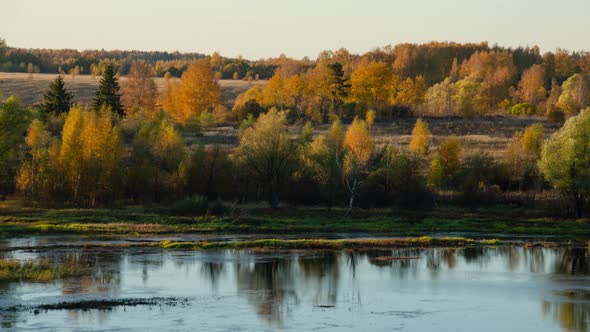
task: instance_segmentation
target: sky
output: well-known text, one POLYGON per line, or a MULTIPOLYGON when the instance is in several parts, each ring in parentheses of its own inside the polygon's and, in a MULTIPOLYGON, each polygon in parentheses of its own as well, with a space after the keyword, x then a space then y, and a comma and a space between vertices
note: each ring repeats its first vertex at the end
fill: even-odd
POLYGON ((539 46, 543 52, 559 47, 574 51, 590 50, 590 0, 313 0, 142 0, 0 0, 0 38, 4 38, 10 46, 32 48, 119 49, 152 50, 209 53, 217 51, 226 56, 242 56, 249 59, 274 57, 283 54, 297 58, 307 56, 313 59, 323 50, 334 50, 344 47, 355 53, 362 53, 378 47, 406 42, 419 43, 434 41, 478 42, 483 41, 504 46, 539 46))

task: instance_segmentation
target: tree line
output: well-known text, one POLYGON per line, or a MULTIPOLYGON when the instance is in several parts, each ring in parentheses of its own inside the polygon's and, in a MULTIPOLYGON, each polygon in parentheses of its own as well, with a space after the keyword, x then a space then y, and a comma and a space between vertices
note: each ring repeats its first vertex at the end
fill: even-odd
MULTIPOLYGON (((10 97, 1 105, 0 184, 3 193, 19 192, 31 202, 84 206, 152 202, 171 203, 193 197, 203 197, 212 202, 219 200, 241 202, 265 199, 275 208, 285 201, 291 204, 318 204, 327 206, 368 207, 398 206, 404 208, 427 207, 449 202, 475 207, 511 201, 508 193, 531 191, 536 194, 553 187, 580 217, 585 209, 590 183, 586 179, 590 164, 587 157, 589 112, 575 109, 562 129, 544 141, 542 125, 534 125, 515 135, 501 159, 481 153, 466 154, 458 137, 452 136, 435 145, 426 121, 420 119, 416 122, 408 149, 376 145, 372 133, 375 121, 382 115, 379 108, 368 108, 361 114, 352 113, 350 125, 344 125, 338 112, 350 96, 361 96, 374 107, 388 90, 381 90, 384 76, 353 72, 349 79, 341 62, 329 62, 285 79, 291 83, 297 80, 316 82, 305 91, 324 91, 323 98, 299 99, 323 121, 330 121, 330 129, 322 135, 314 130, 314 118, 302 118, 305 124, 301 133, 292 131, 293 115, 299 108, 280 92, 284 78, 279 70, 265 86, 249 90, 245 94, 253 94, 263 102, 256 110, 239 98, 232 113, 225 109, 211 62, 204 59, 191 63, 180 79, 168 78, 166 91, 160 96, 155 86, 149 64, 139 61, 132 64, 127 80, 119 84, 116 67, 110 63, 105 66, 93 103, 87 106, 74 105, 61 76, 51 84, 40 108, 30 109, 22 106, 16 97, 10 97), (231 121, 232 116, 238 116, 240 141, 235 149, 186 145, 186 133, 197 133, 202 126, 231 121)), ((368 62, 362 68, 388 68, 379 62, 368 62)), ((409 79, 407 85, 416 86, 416 81, 409 79)))
POLYGON ((233 110, 240 118, 243 114, 264 112, 272 107, 289 110, 289 118, 308 120, 320 123, 329 121, 331 117, 347 118, 364 117, 367 111, 374 110, 379 121, 390 121, 397 117, 412 114, 420 116, 481 116, 491 114, 503 114, 519 116, 541 115, 555 122, 562 122, 569 116, 590 105, 590 53, 572 53, 562 50, 540 54, 538 48, 507 49, 479 44, 430 43, 422 45, 404 44, 356 57, 344 51, 322 53, 314 65, 296 70, 284 70, 280 66, 265 85, 255 86, 238 97, 233 110))

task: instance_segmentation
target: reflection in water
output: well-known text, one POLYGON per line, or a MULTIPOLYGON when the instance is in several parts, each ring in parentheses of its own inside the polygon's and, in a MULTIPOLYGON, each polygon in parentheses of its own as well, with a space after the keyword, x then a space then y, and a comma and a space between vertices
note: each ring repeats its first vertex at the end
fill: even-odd
POLYGON ((583 303, 579 301, 574 294, 564 296, 563 301, 553 302, 543 301, 542 306, 542 311, 545 316, 550 316, 559 323, 563 331, 588 331, 590 319, 590 304, 586 298, 583 303))
POLYGON ((336 304, 338 291, 338 286, 340 277, 339 273, 340 269, 339 264, 339 255, 335 253, 328 253, 319 257, 303 257, 299 259, 299 264, 303 274, 307 290, 313 293, 313 304, 317 306, 331 306, 336 304))
POLYGON ((562 255, 561 259, 558 264, 557 269, 558 273, 565 274, 570 274, 572 275, 577 274, 588 275, 589 273, 588 251, 584 248, 567 248, 562 255))
MULTIPOLYGON (((527 248, 506 246, 497 248, 485 247, 377 250, 328 252, 295 252, 267 255, 230 251, 203 253, 174 251, 169 252, 152 249, 142 251, 124 250, 59 250, 32 253, 37 257, 57 262, 92 267, 87 276, 59 281, 54 284, 62 295, 90 294, 108 294, 115 297, 129 296, 129 288, 154 287, 164 290, 176 287, 176 280, 186 280, 204 294, 228 293, 235 289, 238 299, 243 299, 252 307, 258 320, 271 327, 282 327, 300 319, 294 312, 304 307, 337 308, 362 312, 361 294, 369 306, 378 298, 387 305, 404 300, 397 297, 380 296, 381 291, 408 291, 412 294, 421 289, 423 298, 429 300, 437 282, 443 281, 448 285, 457 285, 458 289, 469 286, 471 299, 486 298, 486 294, 477 292, 511 285, 526 276, 527 287, 536 282, 538 288, 532 288, 542 304, 542 310, 537 313, 554 321, 564 331, 588 331, 590 322, 589 252, 587 248, 527 248), (477 273, 476 280, 490 276, 485 287, 477 288, 477 283, 466 283, 468 273, 477 273), (384 256, 403 257, 407 259, 375 259, 384 256), (378 289, 371 283, 384 281, 378 289)), ((66 312, 68 320, 106 322, 112 312, 70 310, 66 312)), ((27 284, 11 283, 0 283, 0 304, 18 302, 20 289, 27 284)), ((0 323, 3 329, 26 324, 24 313, 2 313, 0 323)), ((187 297, 187 290, 183 289, 180 294, 187 297)), ((24 257, 32 255, 29 251, 24 257)))
POLYGON ((284 259, 280 260, 273 260, 269 262, 258 262, 251 264, 238 264, 236 268, 238 289, 239 293, 247 298, 248 302, 256 308, 256 312, 261 318, 272 326, 281 326, 283 319, 289 312, 290 306, 298 304, 299 300, 294 285, 293 261, 290 259, 284 259))

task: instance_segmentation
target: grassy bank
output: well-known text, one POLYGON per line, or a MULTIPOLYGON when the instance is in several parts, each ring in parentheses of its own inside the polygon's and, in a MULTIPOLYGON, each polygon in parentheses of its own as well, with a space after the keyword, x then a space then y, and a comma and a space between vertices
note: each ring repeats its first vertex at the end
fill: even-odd
POLYGON ((427 236, 411 238, 373 239, 364 240, 364 239, 329 240, 325 239, 298 239, 294 240, 274 239, 269 239, 251 240, 231 242, 185 242, 163 241, 159 245, 165 249, 193 249, 198 250, 221 249, 251 249, 255 248, 266 249, 327 249, 331 250, 354 249, 393 248, 422 247, 460 247, 468 245, 498 245, 502 243, 497 239, 481 240, 477 240, 461 237, 450 237, 434 238, 427 236))
POLYGON ((128 207, 116 209, 52 209, 26 208, 10 202, 0 202, 0 236, 11 236, 29 234, 123 234, 128 235, 182 233, 266 233, 270 234, 301 233, 325 233, 360 232, 415 236, 433 233, 444 233, 448 232, 517 235, 552 235, 566 237, 590 237, 590 220, 575 220, 546 218, 516 210, 510 213, 492 210, 481 210, 476 213, 459 210, 401 211, 381 210, 357 211, 353 217, 343 217, 342 211, 327 212, 321 209, 265 210, 250 211, 237 216, 196 216, 176 215, 161 207, 128 207))
POLYGON ((86 269, 81 267, 67 264, 52 264, 51 262, 44 260, 33 260, 21 261, 9 259, 0 259, 0 281, 17 281, 40 282, 49 282, 60 278, 73 277, 82 275, 86 269))

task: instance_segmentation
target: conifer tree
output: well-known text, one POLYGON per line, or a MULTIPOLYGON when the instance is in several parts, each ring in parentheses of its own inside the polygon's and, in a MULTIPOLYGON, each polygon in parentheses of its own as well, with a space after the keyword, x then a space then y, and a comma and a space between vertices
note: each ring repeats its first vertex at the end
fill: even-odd
POLYGON ((351 84, 348 83, 348 79, 344 79, 344 73, 342 64, 336 62, 327 66, 330 70, 330 84, 332 96, 332 107, 335 108, 341 104, 343 100, 347 97, 351 84))
POLYGON ((72 93, 71 93, 65 89, 65 85, 62 76, 60 75, 50 84, 48 89, 44 95, 44 99, 41 108, 43 112, 47 114, 51 113, 56 115, 68 112, 71 106, 73 97, 72 93))
POLYGON ((104 107, 108 107, 112 112, 122 116, 126 116, 121 101, 120 86, 118 80, 115 75, 114 67, 110 64, 107 64, 104 69, 93 103, 93 109, 98 112, 104 107))

